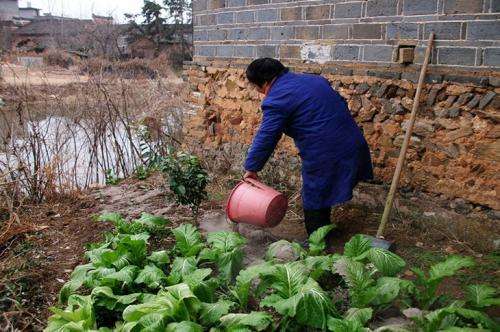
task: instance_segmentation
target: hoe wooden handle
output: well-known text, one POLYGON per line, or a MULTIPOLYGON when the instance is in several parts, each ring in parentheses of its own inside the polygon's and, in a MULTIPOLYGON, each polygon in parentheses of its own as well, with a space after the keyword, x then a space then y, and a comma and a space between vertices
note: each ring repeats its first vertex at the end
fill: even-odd
POLYGON ((419 105, 420 96, 426 73, 434 39, 434 33, 431 31, 429 38, 424 60, 420 74, 416 93, 414 100, 409 122, 397 163, 396 168, 386 202, 380 225, 377 232, 377 237, 382 237, 393 205, 394 196, 397 189, 405 159, 412 133, 419 105))

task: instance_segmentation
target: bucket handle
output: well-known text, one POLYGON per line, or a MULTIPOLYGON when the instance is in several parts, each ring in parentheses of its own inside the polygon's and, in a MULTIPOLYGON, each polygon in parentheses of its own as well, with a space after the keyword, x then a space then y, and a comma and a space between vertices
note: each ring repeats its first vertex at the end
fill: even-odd
POLYGON ((247 178, 243 180, 243 181, 248 183, 260 189, 264 190, 266 189, 262 183, 254 179, 250 178, 247 178))

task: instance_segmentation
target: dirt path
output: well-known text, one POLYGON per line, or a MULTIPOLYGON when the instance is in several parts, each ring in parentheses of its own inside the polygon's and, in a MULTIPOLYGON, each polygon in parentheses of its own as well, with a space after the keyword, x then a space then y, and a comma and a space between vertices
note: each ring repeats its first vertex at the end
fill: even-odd
MULTIPOLYGON (((172 227, 184 222, 192 222, 192 215, 189 209, 177 206, 162 185, 162 177, 152 176, 147 181, 125 180, 118 185, 93 190, 87 194, 77 195, 40 206, 28 207, 23 213, 38 224, 49 226, 44 231, 15 238, 0 249, 0 313, 0 330, 42 330, 49 312, 47 308, 57 302, 58 291, 74 267, 82 263, 86 244, 100 240, 104 232, 110 228, 109 224, 93 221, 92 217, 106 211, 118 212, 128 218, 134 218, 145 212, 166 217, 171 221, 172 227)), ((497 221, 484 219, 481 214, 466 217, 439 206, 443 203, 422 194, 413 194, 399 199, 391 223, 388 228, 387 238, 397 243, 397 252, 412 266, 427 266, 451 253, 471 255, 478 261, 477 267, 460 276, 454 284, 459 293, 462 283, 481 282, 497 285, 500 281, 500 263, 498 251, 494 251, 494 240, 500 238, 497 221)), ((343 243, 356 233, 374 234, 379 220, 386 188, 374 185, 362 185, 356 192, 354 200, 350 203, 334 210, 334 221, 338 224, 335 249, 340 251, 343 243)), ((300 206, 295 206, 289 212, 283 223, 270 232, 243 225, 238 229, 249 240, 246 249, 246 264, 261 260, 268 244, 278 239, 302 240, 306 237, 300 218, 300 206)), ((225 220, 223 209, 223 192, 211 196, 220 198, 206 201, 201 209, 200 228, 203 232, 232 229, 225 220)), ((218 185, 224 192, 228 189, 218 185)))

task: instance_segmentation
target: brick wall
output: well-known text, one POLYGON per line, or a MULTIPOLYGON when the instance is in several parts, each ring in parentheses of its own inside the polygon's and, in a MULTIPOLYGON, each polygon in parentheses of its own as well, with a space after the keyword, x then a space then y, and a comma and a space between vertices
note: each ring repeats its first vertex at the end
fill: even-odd
POLYGON ((302 1, 280 0, 193 0, 194 20, 195 60, 211 58, 251 58, 267 56, 285 59, 299 59, 324 63, 330 61, 356 61, 381 64, 397 63, 401 46, 415 48, 414 63, 422 63, 425 41, 432 30, 436 33, 436 47, 431 60, 434 65, 500 69, 500 0, 368 0, 360 1, 338 0, 321 1, 315 0, 302 1))

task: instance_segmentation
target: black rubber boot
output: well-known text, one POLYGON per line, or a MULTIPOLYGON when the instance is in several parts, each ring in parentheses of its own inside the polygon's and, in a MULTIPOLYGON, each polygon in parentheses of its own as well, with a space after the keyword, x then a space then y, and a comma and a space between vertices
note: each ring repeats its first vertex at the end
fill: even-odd
POLYGON ((321 227, 331 224, 331 208, 324 208, 326 209, 312 210, 304 210, 304 219, 306 230, 309 237, 315 230, 321 227))

